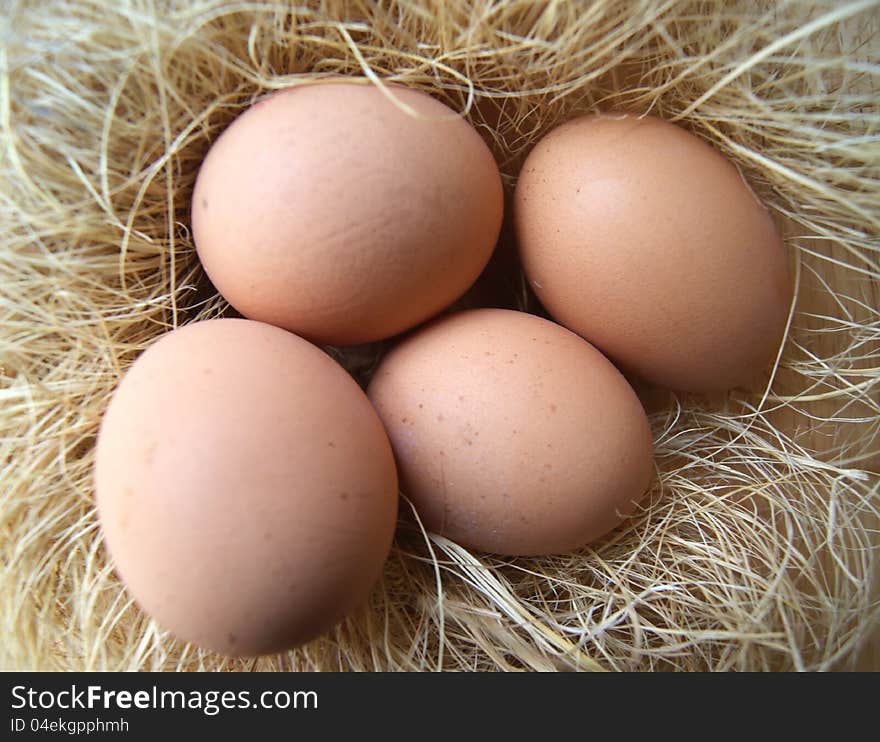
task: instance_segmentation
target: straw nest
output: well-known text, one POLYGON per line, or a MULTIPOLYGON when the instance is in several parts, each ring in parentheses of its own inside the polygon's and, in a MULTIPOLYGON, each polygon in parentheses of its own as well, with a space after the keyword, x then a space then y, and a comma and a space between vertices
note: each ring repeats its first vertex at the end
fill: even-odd
MULTIPOLYGON (((2 667, 36 669, 713 669, 823 669, 878 665, 866 651, 877 619, 877 536, 880 409, 880 71, 878 2, 568 2, 410 1, 301 3, 153 0, 6 0, 0 52, 0 446, 2 667), (297 651, 256 660, 229 660, 175 641, 139 612, 111 570, 96 523, 91 482, 94 437, 102 412, 121 374, 143 349, 171 327, 229 311, 200 272, 188 226, 189 196, 200 161, 214 137, 246 106, 269 91, 339 74, 403 83, 433 94, 466 116, 489 140, 510 189, 524 156, 544 132, 580 111, 619 110, 664 116, 708 140, 734 161, 777 218, 791 252, 798 288, 785 343, 764 385, 715 398, 654 394, 650 407, 656 448, 657 484, 643 509, 610 536, 576 553, 546 558, 501 559, 473 553, 420 530, 412 516, 402 516, 394 549, 369 604, 324 637, 297 651)), ((380 347, 339 353, 362 381, 380 347)), ((535 309, 513 268, 506 303, 535 309)))

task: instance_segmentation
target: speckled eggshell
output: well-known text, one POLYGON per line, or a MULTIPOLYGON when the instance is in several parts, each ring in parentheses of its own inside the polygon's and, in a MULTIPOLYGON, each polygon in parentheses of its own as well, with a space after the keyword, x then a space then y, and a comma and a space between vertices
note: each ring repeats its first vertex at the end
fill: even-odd
POLYGON ((646 416, 633 390, 614 366, 586 341, 557 324, 526 313, 497 309, 480 309, 450 314, 420 329, 400 343, 380 362, 367 391, 389 434, 397 462, 402 492, 413 502, 426 528, 473 549, 507 555, 534 555, 564 552, 586 544, 617 526, 648 489, 652 472, 652 439, 646 416))
POLYGON ((537 144, 522 168, 514 198, 514 221, 523 266, 532 288, 553 317, 597 346, 624 370, 658 385, 693 392, 718 391, 752 383, 776 356, 784 330, 792 296, 787 254, 774 221, 732 163, 705 142, 681 128, 658 118, 604 115, 579 117, 552 131, 537 144))
POLYGON ((120 382, 102 421, 96 449, 95 486, 98 513, 106 544, 119 575, 142 608, 178 637, 228 655, 258 655, 287 649, 317 636, 365 599, 381 572, 395 530, 398 490, 392 451, 382 425, 361 389, 331 358, 306 341, 274 326, 245 320, 223 319, 192 324, 165 335, 138 358, 120 382))
POLYGON ((442 103, 419 91, 389 85, 387 95, 374 85, 330 82, 293 87, 266 98, 239 116, 214 143, 200 168, 192 199, 192 230, 201 262, 218 291, 243 315, 291 330, 316 342, 344 345, 362 343, 392 336, 437 314, 466 291, 487 264, 500 232, 503 204, 501 177, 491 152, 472 126, 442 103))

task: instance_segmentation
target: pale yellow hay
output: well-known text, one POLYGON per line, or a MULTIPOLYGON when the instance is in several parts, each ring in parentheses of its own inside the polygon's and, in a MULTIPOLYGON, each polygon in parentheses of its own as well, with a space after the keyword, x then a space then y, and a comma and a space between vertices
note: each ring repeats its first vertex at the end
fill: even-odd
MULTIPOLYGON (((203 0, 4 0, 0 14, 0 535, 0 663, 4 669, 741 669, 821 669, 880 666, 867 643, 880 615, 877 602, 880 417, 880 3, 876 2, 501 2, 304 2, 293 12, 280 3, 203 0), (111 571, 96 523, 90 478, 98 419, 120 375, 143 348, 176 324, 223 314, 227 305, 212 293, 197 263, 188 226, 188 199, 198 166, 212 139, 249 103, 273 89, 339 74, 403 83, 432 93, 466 115, 490 140, 509 187, 530 147, 547 129, 579 112, 616 109, 664 116, 709 140, 732 159, 781 223, 798 272, 799 294, 772 382, 712 399, 655 395, 651 418, 656 444, 657 483, 643 510, 609 537, 573 555, 522 559, 490 559, 420 530, 406 504, 394 550, 370 604, 319 641, 293 653, 256 660, 229 660, 177 643, 137 611, 111 571)), ((363 380, 380 349, 366 348, 338 355, 363 380)), ((512 275, 509 301, 531 309, 534 301, 512 275)))

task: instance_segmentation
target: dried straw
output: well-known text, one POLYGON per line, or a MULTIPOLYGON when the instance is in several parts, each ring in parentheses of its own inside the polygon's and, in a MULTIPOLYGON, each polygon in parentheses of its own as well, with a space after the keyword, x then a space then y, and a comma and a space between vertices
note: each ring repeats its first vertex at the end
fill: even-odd
MULTIPOLYGON (((36 669, 640 669, 764 670, 880 667, 867 642, 878 623, 878 488, 880 484, 880 115, 879 2, 635 1, 488 2, 484 0, 286 3, 213 0, 3 0, 0 55, 0 482, 2 667, 36 669), (580 112, 615 109, 663 116, 690 129, 730 156, 778 218, 797 267, 798 293, 786 342, 767 385, 711 399, 655 394, 651 418, 656 444, 657 484, 644 510, 603 541, 574 554, 553 558, 500 559, 467 552, 404 517, 384 577, 368 605, 325 637, 296 652, 254 660, 229 660, 176 642, 136 610, 109 566, 96 523, 90 478, 96 427, 119 376, 144 347, 173 326, 227 312, 198 267, 188 227, 188 199, 199 164, 213 138, 251 101, 273 89, 340 74, 402 83, 430 92, 467 116, 491 142, 509 188, 525 155, 542 132, 580 112)), ((378 350, 366 347, 339 356, 364 379, 378 350)), ((508 302, 534 308, 533 298, 508 274, 508 302)))

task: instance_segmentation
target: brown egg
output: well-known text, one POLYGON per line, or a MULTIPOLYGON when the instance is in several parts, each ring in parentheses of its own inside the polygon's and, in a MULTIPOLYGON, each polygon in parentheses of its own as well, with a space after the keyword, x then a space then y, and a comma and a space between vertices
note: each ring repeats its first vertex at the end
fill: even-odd
POLYGON ((255 655, 284 650, 317 636, 364 599, 382 571, 396 524, 397 479, 389 441, 366 396, 346 372, 319 349, 280 328, 246 320, 224 319, 195 323, 165 335, 138 358, 121 381, 103 418, 96 450, 95 486, 100 525, 118 573, 143 609, 180 638, 229 655, 255 655))
POLYGON ((388 90, 396 104, 373 85, 327 83, 287 89, 253 106, 236 120, 213 145, 200 169, 192 201, 192 226, 198 253, 207 273, 221 294, 245 316, 283 327, 317 342, 344 345, 390 337, 435 315, 464 293, 488 262, 500 230, 503 202, 500 176, 493 155, 473 128, 445 105, 420 92, 393 85, 388 90))
POLYGON ((735 167, 711 146, 678 127, 658 119, 610 116, 583 116, 556 129, 539 142, 523 166, 515 194, 514 217, 521 258, 531 286, 553 317, 597 346, 623 368, 655 384, 695 392, 723 390, 751 382, 775 356, 782 338, 792 294, 786 251, 772 219, 735 167))
POLYGON ((450 314, 419 330, 395 347, 379 364, 367 392, 384 423, 394 450, 403 493, 409 497, 426 527, 473 549, 507 555, 533 555, 563 552, 584 545, 618 525, 648 488, 652 471, 652 441, 646 416, 635 394, 615 367, 587 342, 557 324, 526 313, 497 309, 480 309, 450 314))

